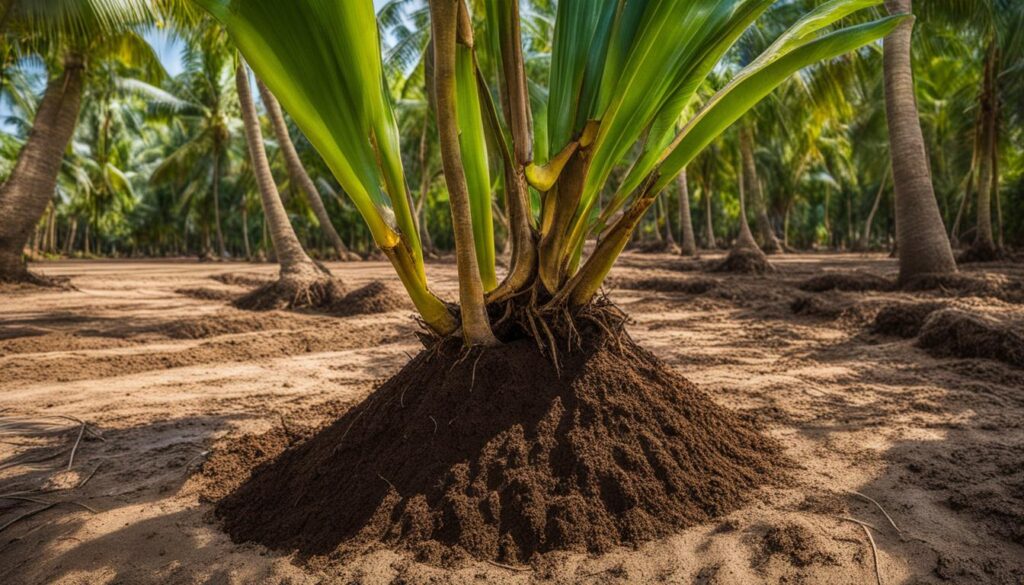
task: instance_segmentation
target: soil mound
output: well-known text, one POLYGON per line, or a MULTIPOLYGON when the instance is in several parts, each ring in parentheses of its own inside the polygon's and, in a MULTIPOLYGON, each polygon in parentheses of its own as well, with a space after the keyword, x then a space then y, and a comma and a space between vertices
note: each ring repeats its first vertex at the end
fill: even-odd
POLYGON ((832 272, 810 278, 798 285, 799 289, 808 292, 822 292, 834 290, 859 292, 868 291, 883 291, 892 290, 895 286, 893 282, 881 276, 865 272, 832 272))
POLYGON ((678 245, 672 242, 660 241, 641 242, 630 248, 632 251, 643 254, 656 254, 665 253, 679 255, 681 250, 678 245))
POLYGON ((882 308, 876 316, 871 328, 871 332, 877 334, 895 336, 907 339, 915 337, 919 334, 927 318, 934 312, 945 308, 944 303, 928 302, 916 303, 910 302, 889 304, 882 308))
POLYGON ((343 285, 334 278, 324 277, 310 281, 282 277, 237 298, 233 303, 236 308, 255 311, 307 308, 314 309, 330 309, 345 297, 346 291, 343 285))
POLYGON ((1018 279, 1009 279, 1001 280, 963 274, 927 274, 911 279, 902 285, 902 289, 909 292, 936 291, 947 293, 951 292, 961 295, 996 298, 1011 303, 1024 303, 1024 282, 1018 279))
POLYGON ((918 338, 918 345, 934 355, 941 356, 953 356, 963 358, 983 358, 997 360, 1018 367, 1024 367, 1024 330, 1018 325, 1004 324, 987 317, 955 309, 944 309, 933 313, 924 323, 918 338))
POLYGON ((332 306, 330 312, 335 315, 346 316, 365 314, 375 314, 396 311, 412 310, 414 308, 406 292, 400 286, 382 281, 374 281, 353 291, 332 306))
POLYGON ((875 309, 872 304, 863 302, 859 299, 849 297, 835 291, 826 291, 825 295, 799 295, 790 302, 790 310, 796 315, 836 321, 843 325, 861 326, 871 321, 875 309))
POLYGON ((759 250, 744 248, 733 248, 722 262, 712 268, 712 272, 726 272, 748 274, 763 274, 775 272, 775 268, 768 261, 765 255, 759 250))
POLYGON ((175 290, 175 293, 201 300, 228 301, 234 299, 238 293, 228 290, 218 289, 207 287, 196 287, 194 288, 180 288, 175 290))
POLYGON ((613 288, 620 288, 632 290, 642 290, 658 292, 673 292, 689 294, 703 294, 717 287, 719 282, 711 279, 686 279, 675 277, 660 277, 634 278, 627 277, 615 279, 610 283, 613 288))
POLYGON ((501 348, 464 354, 451 344, 425 351, 345 416, 253 473, 253 477, 215 508, 231 538, 312 555, 353 552, 380 542, 415 550, 423 560, 434 562, 467 552, 479 558, 521 562, 540 552, 561 549, 597 552, 652 539, 734 510, 750 497, 755 489, 777 477, 781 449, 744 419, 717 405, 705 394, 624 336, 619 340, 585 330, 581 349, 561 354, 561 376, 531 340, 510 341, 501 348))
POLYGON ((776 526, 770 527, 762 538, 759 559, 759 564, 765 564, 775 557, 780 557, 792 565, 798 567, 807 567, 817 563, 826 564, 833 564, 837 561, 822 549, 811 532, 802 525, 790 523, 782 526, 776 526))
POLYGON ((152 331, 174 339, 202 339, 224 335, 262 331, 277 329, 290 330, 300 327, 303 323, 295 320, 292 316, 279 313, 259 313, 255 314, 221 315, 206 316, 179 320, 152 327, 152 331))
POLYGON ((231 273, 229 272, 210 276, 210 278, 224 284, 231 285, 249 287, 256 287, 266 285, 271 283, 275 280, 269 276, 260 274, 238 273, 231 273))
POLYGON ((996 247, 984 244, 976 243, 960 254, 956 259, 958 264, 993 262, 1002 259, 1004 256, 1003 252, 996 247))

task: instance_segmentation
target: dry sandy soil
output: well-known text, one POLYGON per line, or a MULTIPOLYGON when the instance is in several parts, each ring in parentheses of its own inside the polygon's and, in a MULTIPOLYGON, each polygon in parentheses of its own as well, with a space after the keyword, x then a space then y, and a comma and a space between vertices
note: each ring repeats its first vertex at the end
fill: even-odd
MULTIPOLYGON (((253 435, 324 424, 364 397, 420 349, 409 310, 341 318, 297 313, 247 313, 231 308, 224 299, 275 273, 272 265, 178 262, 58 262, 34 267, 46 275, 71 277, 75 291, 0 289, 0 498, 0 563, 0 584, 195 583, 665 583, 708 584, 790 583, 839 584, 876 582, 876 562, 881 584, 1024 583, 1024 369, 999 360, 935 357, 913 340, 870 333, 875 313, 892 302, 934 300, 1017 327, 1024 315, 1021 299, 984 293, 802 292, 796 285, 824 272, 859 270, 892 277, 896 264, 881 256, 789 256, 773 259, 780 272, 763 278, 705 273, 696 263, 665 255, 628 254, 613 274, 611 298, 631 314, 630 334, 724 405, 758 421, 785 447, 791 482, 763 489, 748 506, 717 520, 638 547, 604 554, 550 553, 516 567, 464 559, 446 568, 419 562, 409 553, 380 548, 338 564, 310 563, 294 554, 231 542, 213 518, 211 500, 242 480, 265 454, 253 435), (214 479, 207 468, 213 460, 222 474, 214 479), (252 277, 217 280, 218 273, 252 277)), ((332 264, 331 269, 351 286, 394 277, 385 263, 332 264)), ((967 271, 1001 287, 1024 279, 1024 266, 1005 263, 967 271)), ((453 297, 454 265, 433 265, 435 287, 453 297)))

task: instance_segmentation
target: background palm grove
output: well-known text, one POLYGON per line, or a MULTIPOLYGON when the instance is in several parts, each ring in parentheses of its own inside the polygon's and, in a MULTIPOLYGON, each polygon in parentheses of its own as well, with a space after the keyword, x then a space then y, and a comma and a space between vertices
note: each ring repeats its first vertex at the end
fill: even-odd
POLYGON ((906 583, 1024 583, 1024 1, 1018 0, 188 0, 0 0, 0 583, 906 583))
MULTIPOLYGON (((82 109, 61 166, 53 198, 26 251, 34 258, 61 257, 192 256, 263 259, 270 253, 264 218, 248 157, 234 82, 234 50, 225 35, 203 18, 138 23, 103 36, 105 46, 88 46, 89 68, 83 80, 82 109)), ((767 221, 781 245, 796 249, 843 250, 890 249, 895 239, 881 53, 876 45, 794 76, 744 119, 765 211, 748 210, 752 221, 767 221)), ((920 2, 913 55, 916 94, 936 199, 955 248, 971 244, 977 231, 979 193, 990 192, 994 240, 1002 247, 1024 242, 1022 131, 1021 6, 1009 0, 920 2)), ((402 151, 427 250, 449 250, 454 246, 434 124, 425 93, 424 70, 429 27, 425 2, 378 2, 386 71, 401 129, 402 151)), ((375 251, 369 231, 318 154, 288 120, 294 147, 327 212, 318 215, 316 202, 288 172, 288 158, 266 119, 268 157, 289 216, 304 247, 316 257, 331 258, 337 251, 331 234, 320 225, 328 220, 346 248, 365 256, 375 251)), ((0 178, 9 175, 30 130, 47 80, 61 75, 67 44, 77 41, 9 25, 4 32, 0 100, 4 129, 0 151, 0 178)), ((688 170, 689 218, 701 247, 726 246, 738 233, 742 131, 736 126, 705 151, 688 170)), ((740 41, 699 91, 707 98, 814 2, 778 2, 740 41)), ((524 57, 534 91, 543 91, 552 46, 555 1, 523 4, 524 57)), ((649 211, 636 236, 639 241, 681 240, 680 181, 649 211)), ((507 239, 505 220, 498 212, 495 229, 499 250, 507 239)))

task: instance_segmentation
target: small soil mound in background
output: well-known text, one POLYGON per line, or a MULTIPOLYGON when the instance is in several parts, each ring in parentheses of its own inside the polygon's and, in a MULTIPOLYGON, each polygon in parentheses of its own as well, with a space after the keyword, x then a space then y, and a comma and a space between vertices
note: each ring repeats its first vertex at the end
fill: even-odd
POLYGON ((302 323, 296 321, 293 316, 279 313, 258 313, 256 314, 239 314, 225 315, 221 314, 174 321, 155 327, 154 331, 171 338, 178 339, 202 339, 224 335, 279 329, 290 330, 302 323))
POLYGON ((643 254, 657 254, 662 253, 680 255, 680 249, 678 245, 672 242, 660 241, 651 241, 639 243, 631 247, 631 251, 643 254))
POLYGON ((918 339, 918 345, 934 355, 967 358, 983 358, 997 360, 1018 367, 1024 367, 1024 333, 1019 324, 1004 324, 985 316, 978 315, 955 309, 944 309, 933 313, 928 317, 921 329, 918 339))
POLYGON ((229 290, 218 289, 206 287, 197 287, 193 288, 180 288, 175 290, 175 293, 201 300, 228 301, 232 300, 237 296, 236 292, 229 290))
POLYGON ((690 279, 675 277, 656 276, 658 277, 634 278, 620 278, 610 281, 611 288, 620 288, 632 290, 644 290, 658 292, 674 292, 690 294, 703 294, 718 286, 718 282, 711 279, 690 279))
POLYGON ((625 336, 617 340, 590 329, 583 331, 584 347, 562 356, 560 375, 532 339, 512 340, 499 348, 463 354, 458 344, 448 344, 424 352, 340 420, 253 473, 252 479, 218 504, 216 512, 235 541, 255 541, 276 549, 296 549, 306 555, 353 552, 380 542, 415 550, 423 561, 437 562, 467 552, 479 558, 521 562, 537 553, 559 549, 599 552, 656 538, 736 509, 760 486, 779 476, 780 447, 741 418, 722 407, 625 336))
POLYGON ((960 295, 997 298, 1010 303, 1024 303, 1024 282, 1010 279, 1003 281, 965 274, 927 274, 910 279, 900 287, 904 290, 911 292, 919 292, 936 290, 942 292, 954 292, 960 295))
POLYGON ((246 273, 224 273, 210 276, 210 278, 224 284, 237 286, 250 287, 257 287, 272 283, 275 279, 269 275, 246 273))
POLYGON ((872 325, 871 332, 876 334, 896 336, 907 339, 915 337, 919 334, 927 318, 934 312, 945 308, 944 303, 929 302, 917 303, 909 302, 886 305, 879 312, 872 325))
POLYGON ((756 250, 745 248, 733 248, 722 262, 712 268, 712 272, 726 272, 748 274, 763 274, 775 272, 775 268, 768 261, 765 255, 760 250, 756 250))
POLYGON ((394 311, 412 310, 414 307, 405 290, 398 285, 383 281, 374 281, 353 291, 332 305, 329 312, 334 315, 343 316, 384 313, 394 311))
POLYGON ((832 556, 822 551, 812 533, 804 526, 790 523, 782 526, 774 526, 769 528, 762 539, 758 564, 765 564, 775 557, 780 557, 784 559, 790 564, 797 567, 807 567, 817 563, 826 564, 832 564, 836 562, 832 556))
POLYGON ((895 286, 893 282, 881 276, 864 272, 830 272, 809 279, 798 285, 799 289, 808 292, 823 292, 832 290, 862 292, 867 291, 885 291, 892 290, 895 286))
POLYGON ((837 291, 827 291, 821 295, 801 295, 794 298, 790 304, 790 310, 796 315, 837 321, 844 325, 860 326, 871 321, 876 305, 871 303, 866 303, 859 299, 844 295, 837 291))
POLYGON ((323 277, 310 281, 282 278, 260 287, 236 299, 232 304, 237 308, 245 310, 260 311, 283 309, 329 309, 345 297, 346 291, 341 282, 329 277, 323 277))
POLYGON ((956 259, 958 264, 993 262, 1001 259, 1005 256, 997 247, 976 243, 959 255, 956 259))

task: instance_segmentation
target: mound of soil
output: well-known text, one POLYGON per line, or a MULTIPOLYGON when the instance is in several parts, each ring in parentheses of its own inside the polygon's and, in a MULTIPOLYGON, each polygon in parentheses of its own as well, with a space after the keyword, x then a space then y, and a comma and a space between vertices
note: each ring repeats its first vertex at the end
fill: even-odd
POLYGON ((1018 367, 1024 367, 1024 330, 1018 325, 1000 323, 991 318, 955 309, 944 309, 933 313, 927 319, 921 329, 918 339, 918 345, 934 355, 967 358, 983 358, 997 360, 1018 367))
POLYGON ((681 250, 678 245, 672 242, 660 241, 652 241, 648 242, 642 242, 630 247, 631 251, 644 254, 654 254, 665 253, 679 255, 681 250))
POLYGON ((997 247, 976 243, 959 255, 956 260, 958 264, 979 263, 996 261, 1001 259, 1005 256, 997 247))
POLYGON ((644 290, 658 292, 673 292, 691 294, 702 294, 717 287, 719 282, 711 279, 686 279, 675 277, 657 276, 659 277, 633 278, 621 278, 611 281, 610 285, 614 288, 620 288, 632 290, 644 290))
POLYGON ((349 293, 331 307, 330 312, 335 315, 346 316, 365 314, 375 314, 396 311, 412 310, 414 307, 406 292, 401 286, 383 281, 374 281, 349 293))
POLYGON ((279 329, 288 330, 294 329, 302 325, 291 316, 279 313, 259 313, 251 314, 213 315, 179 320, 154 326, 151 331, 175 339, 202 339, 224 335, 279 329))
POLYGON ((582 348, 562 355, 560 374, 531 339, 512 340, 499 348, 465 354, 452 343, 425 351, 345 416, 253 473, 252 478, 218 504, 215 511, 234 541, 256 541, 276 549, 296 549, 306 555, 353 552, 380 542, 417 551, 422 560, 434 562, 468 553, 481 558, 520 563, 537 553, 559 549, 597 552, 658 537, 736 509, 760 486, 779 477, 780 447, 744 420, 721 406, 626 337, 614 339, 594 331, 584 331, 582 348))
POLYGON ((757 249, 741 248, 733 248, 722 262, 712 268, 712 272, 724 272, 748 274, 763 274, 775 272, 775 268, 768 261, 764 253, 757 249))
POLYGON ((875 334, 896 336, 907 339, 915 337, 919 334, 927 319, 934 312, 945 308, 944 303, 928 302, 915 303, 911 302, 889 304, 882 308, 876 316, 870 331, 875 334))
POLYGON ((266 285, 271 283, 275 280, 272 277, 260 274, 236 273, 223 273, 209 277, 224 284, 248 287, 256 287, 266 285))
POLYGON ((239 309, 258 311, 305 308, 329 310, 345 297, 346 291, 342 283, 334 278, 325 277, 310 281, 292 279, 283 277, 235 299, 232 304, 239 309))
POLYGON ((861 327, 873 319, 878 305, 864 300, 836 291, 827 291, 819 295, 801 295, 794 298, 790 304, 790 310, 796 315, 819 318, 834 321, 843 326, 861 327))
POLYGON ((833 564, 837 561, 833 556, 823 551, 813 535, 807 528, 798 524, 791 523, 781 526, 774 526, 769 528, 762 538, 761 546, 757 561, 762 565, 767 563, 774 557, 780 557, 792 565, 798 567, 807 567, 817 563, 826 564, 833 564))
POLYGON ((881 276, 865 272, 830 272, 809 279, 798 285, 799 289, 808 292, 823 292, 833 290, 862 292, 863 291, 885 291, 892 290, 895 286, 893 282, 881 276))
POLYGON ((942 292, 953 292, 959 295, 965 295, 997 298, 1007 302, 1016 303, 1024 303, 1024 282, 1017 280, 1009 280, 1002 282, 965 274, 927 274, 910 279, 900 287, 904 290, 911 292, 919 292, 936 290, 942 292))
POLYGON ((180 288, 175 290, 175 293, 197 299, 204 300, 227 301, 234 299, 238 293, 228 290, 218 289, 206 287, 196 287, 194 288, 180 288))

